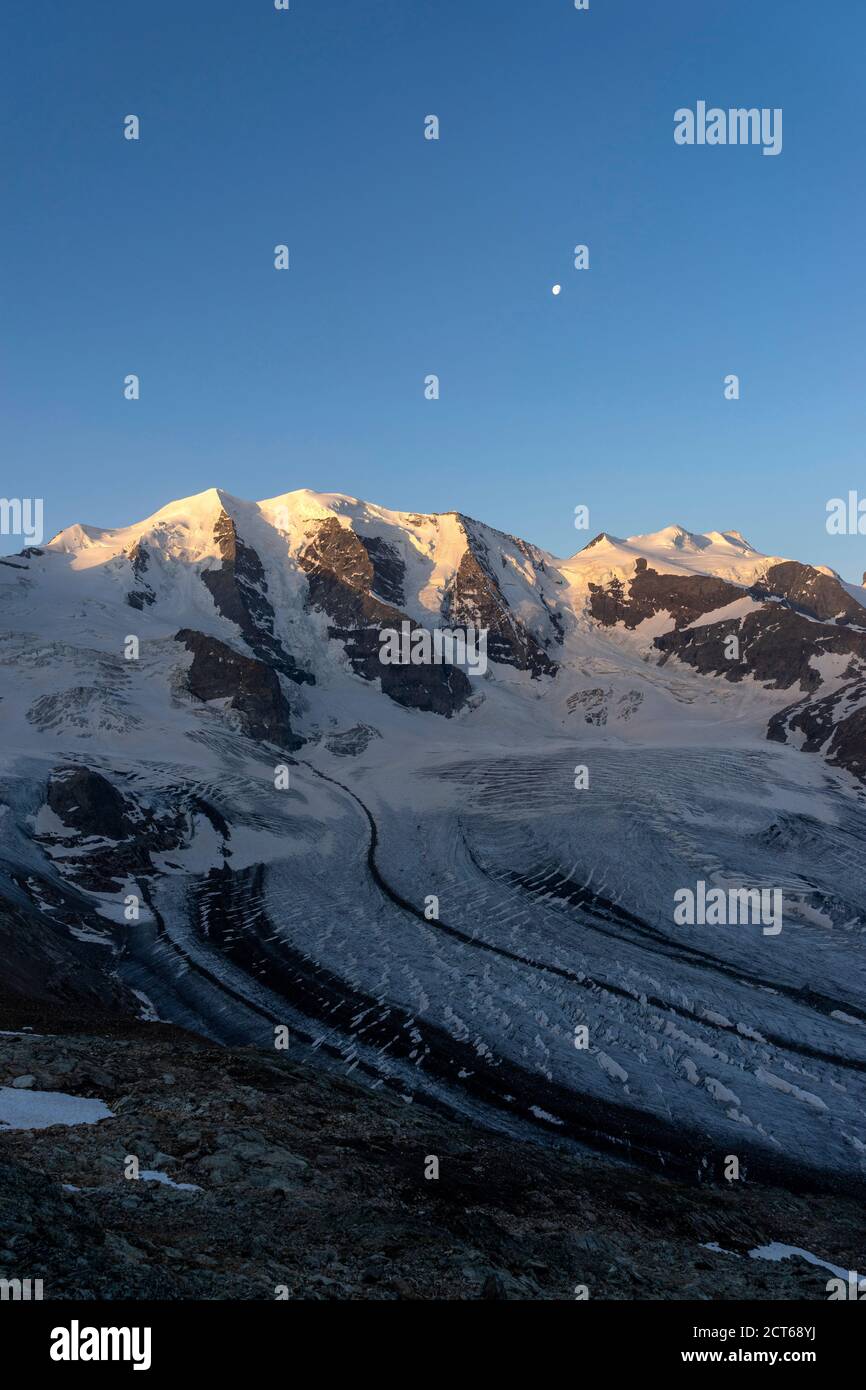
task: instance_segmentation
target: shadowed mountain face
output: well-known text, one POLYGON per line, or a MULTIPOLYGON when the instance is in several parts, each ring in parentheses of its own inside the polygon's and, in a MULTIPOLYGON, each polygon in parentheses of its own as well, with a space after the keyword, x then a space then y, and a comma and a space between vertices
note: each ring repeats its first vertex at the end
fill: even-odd
POLYGON ((194 697, 203 702, 222 700, 227 702, 225 707, 237 713, 245 730, 252 737, 289 749, 300 747, 303 742, 292 733, 289 706, 281 688, 275 669, 264 661, 248 658, 216 639, 199 632, 183 629, 176 634, 176 639, 192 653, 193 659, 186 676, 187 688, 194 697))
POLYGON ((221 614, 238 627, 248 647, 264 662, 297 683, 315 681, 310 673, 300 670, 275 635, 275 612, 267 596, 268 586, 264 568, 256 552, 239 538, 234 521, 223 510, 214 526, 214 535, 222 560, 222 568, 205 570, 201 576, 221 614))
POLYGON ((660 574, 649 568, 645 560, 638 559, 634 566, 634 574, 627 588, 617 575, 605 586, 590 583, 590 614, 604 626, 615 626, 621 623, 632 631, 643 621, 662 612, 671 616, 677 629, 741 596, 741 591, 736 586, 712 576, 696 575, 681 576, 660 574))
MULTIPOLYGON (((488 654, 492 660, 529 672, 534 679, 544 675, 555 675, 557 667, 542 644, 524 624, 518 611, 512 609, 503 591, 497 574, 495 552, 485 539, 482 526, 460 517, 468 541, 459 564, 445 591, 441 613, 447 622, 457 625, 471 625, 488 631, 488 654)), ((540 552, 522 542, 514 542, 531 570, 532 577, 544 574, 544 561, 540 552)), ((540 622, 546 644, 554 646, 562 640, 561 628, 549 614, 548 623, 540 622)), ((500 572, 507 567, 506 557, 501 555, 500 572)))
POLYGON ((382 691, 399 705, 450 716, 463 706, 471 693, 468 678, 450 664, 387 665, 380 660, 382 632, 397 631, 407 621, 411 630, 418 627, 407 615, 375 596, 379 593, 402 599, 404 567, 399 555, 380 538, 361 538, 334 519, 323 524, 298 558, 309 584, 309 606, 324 611, 332 621, 327 634, 342 643, 353 671, 368 681, 380 680, 382 691))
POLYGON ((866 760, 866 747, 862 743, 862 683, 854 679, 866 669, 866 608, 834 577, 793 561, 769 564, 747 585, 707 574, 664 574, 649 566, 646 558, 636 558, 630 580, 614 574, 603 584, 589 581, 589 614, 604 627, 635 631, 644 622, 662 615, 670 622, 669 630, 652 638, 661 665, 675 658, 704 674, 738 682, 750 677, 770 689, 786 690, 796 685, 801 691, 821 695, 814 705, 806 700, 770 717, 766 736, 784 743, 797 731, 807 736, 798 743, 806 752, 824 750, 831 761, 861 777, 866 760), (827 670, 831 670, 838 687, 827 691, 827 670))
POLYGON ((862 1180, 866 1150, 866 1000, 862 962, 866 748, 866 594, 825 571, 756 552, 736 531, 694 536, 679 527, 622 542, 606 533, 566 561, 460 514, 396 513, 342 496, 300 492, 253 504, 212 489, 118 532, 77 526, 0 568, 0 711, 7 734, 0 764, 0 896, 15 938, 11 991, 42 1003, 163 1019, 227 1045, 271 1047, 280 1026, 309 1066, 351 1071, 356 1084, 458 1110, 476 1124, 665 1172, 683 1182, 718 1182, 725 1154, 737 1154, 751 1179, 806 1191, 830 1182, 849 1192, 862 1180), (682 924, 673 915, 676 893, 697 885, 779 893, 781 931, 748 921, 682 924), (483 631, 487 664, 383 659, 387 634, 483 631))

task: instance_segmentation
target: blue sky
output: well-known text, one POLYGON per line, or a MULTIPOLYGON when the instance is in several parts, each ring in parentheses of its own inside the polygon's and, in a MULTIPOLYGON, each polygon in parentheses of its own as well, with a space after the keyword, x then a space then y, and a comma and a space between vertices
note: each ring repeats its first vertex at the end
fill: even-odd
POLYGON ((109 526, 141 518, 171 499, 218 485, 244 497, 265 497, 303 486, 352 494, 405 510, 462 510, 565 555, 589 538, 573 529, 574 506, 589 505, 592 529, 632 535, 678 521, 694 530, 740 528, 758 548, 830 565, 858 580, 866 566, 866 539, 826 535, 826 500, 866 486, 864 459, 864 213, 862 77, 866 8, 859 0, 593 1, 585 14, 566 0, 293 0, 286 14, 267 0, 44 1, 5 11, 1 65, 4 200, 1 389, 3 496, 44 496, 47 532, 78 520, 109 526), (677 147, 673 111, 702 99, 716 106, 782 107, 784 147, 775 159, 752 147, 677 147), (574 244, 589 244, 591 270, 573 270, 574 244), (273 270, 273 247, 290 245, 291 270, 273 270), (741 400, 724 400, 725 374, 741 376, 741 400), (140 375, 141 400, 124 401, 123 378, 140 375), (141 140, 123 139, 123 117, 140 116, 141 140), (440 141, 423 140, 424 116, 440 117, 440 141), (424 400, 427 373, 441 377, 441 399, 424 400))

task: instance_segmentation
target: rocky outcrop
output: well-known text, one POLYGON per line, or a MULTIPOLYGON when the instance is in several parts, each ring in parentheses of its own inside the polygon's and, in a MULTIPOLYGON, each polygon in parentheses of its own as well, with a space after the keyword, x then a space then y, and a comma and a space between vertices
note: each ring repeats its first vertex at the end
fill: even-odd
POLYGON ((373 727, 362 723, 343 731, 329 734, 324 738, 324 743, 329 752, 337 756, 353 756, 363 753, 372 739, 381 739, 381 733, 373 727))
POLYGON ((845 684, 820 698, 801 700, 774 715, 769 724, 768 739, 784 743, 795 741, 804 752, 820 752, 828 763, 844 768, 862 780, 866 780, 866 681, 860 679, 845 684))
POLYGON ((838 622, 839 626, 866 624, 866 610, 845 591, 838 579, 796 562, 784 562, 771 566, 759 581, 749 588, 709 575, 663 574, 650 567, 645 559, 637 558, 627 587, 616 575, 605 585, 589 583, 591 616, 605 627, 622 622, 629 630, 660 612, 670 613, 677 630, 747 595, 760 602, 773 598, 783 600, 788 609, 807 618, 838 622))
POLYGON ((342 642, 352 670, 370 682, 379 678, 383 693, 402 706, 449 717, 465 705, 472 691, 467 675, 453 665, 432 663, 412 665, 386 664, 380 660, 380 635, 383 630, 399 630, 407 622, 413 631, 419 626, 400 610, 376 596, 373 590, 402 594, 403 570, 390 546, 372 544, 332 518, 321 524, 299 557, 299 563, 308 578, 310 606, 324 611, 332 621, 327 635, 342 642))
POLYGON ((321 524, 300 554, 299 563, 307 577, 310 606, 324 611, 334 622, 337 629, 348 632, 365 628, 399 627, 406 617, 404 613, 375 595, 376 573, 369 546, 351 528, 342 526, 336 518, 330 518, 321 524))
POLYGON ((47 803, 52 812, 68 827, 77 831, 81 836, 121 840, 135 835, 140 828, 141 816, 135 814, 131 803, 102 775, 86 767, 74 765, 58 768, 48 783, 47 803))
POLYGON ((576 692, 567 698, 566 707, 569 713, 581 715, 586 723, 598 727, 603 727, 611 720, 629 721, 640 708, 644 700, 644 694, 638 690, 630 690, 615 696, 613 688, 594 687, 576 692))
POLYGON ((405 601, 404 585, 405 573, 405 563, 396 548, 382 538, 358 536, 358 538, 366 551, 372 567, 372 591, 387 604, 402 605, 405 601))
POLYGON ((62 1010, 69 1016, 134 1015, 140 1006, 130 991, 111 975, 105 966, 111 963, 111 953, 105 946, 88 945, 73 938, 63 924, 55 919, 53 913, 40 912, 0 900, 0 955, 3 965, 0 975, 0 1016, 6 1020, 0 1027, 13 1028, 36 1024, 62 1010))
POLYGON ((263 565, 256 551, 241 539, 233 519, 223 510, 214 526, 214 537, 219 547, 222 560, 222 568, 202 571, 201 577, 221 615, 237 625, 247 645, 260 660, 296 683, 315 683, 314 675, 300 668, 276 634, 276 615, 268 596, 268 586, 263 565))
POLYGON ((382 691, 397 703, 405 707, 438 714, 447 718, 464 706, 471 693, 470 683, 466 675, 456 667, 446 664, 381 666, 379 672, 382 684, 382 691))
MULTIPOLYGON (((557 666, 540 642, 512 610, 503 594, 489 550, 478 525, 469 518, 460 516, 460 520, 467 538, 467 547, 443 597, 442 616, 446 625, 487 629, 487 658, 530 673, 533 678, 556 674, 557 666)), ((517 548, 541 574, 545 571, 542 558, 534 548, 511 537, 502 537, 517 548)), ((545 602, 551 640, 558 643, 562 641, 562 623, 545 602)))
MULTIPOLYGON (((829 763, 840 766, 866 781, 866 630, 851 625, 851 615, 844 614, 838 621, 821 620, 791 606, 794 598, 767 602, 742 617, 676 629, 654 639, 663 664, 673 656, 704 673, 736 682, 750 676, 772 689, 787 690, 797 686, 806 696, 771 717, 766 736, 776 742, 793 742, 805 752, 820 752, 829 763), (842 685, 821 695, 828 669, 842 685), (735 656, 731 656, 731 638, 736 638, 735 656), (837 658, 828 668, 825 658, 837 658)), ((822 585, 801 585, 799 580, 788 588, 802 599, 809 597, 814 611, 833 609, 836 617, 837 595, 822 585)))
POLYGON ((713 576, 661 574, 648 566, 646 560, 640 558, 635 561, 635 571, 627 589, 618 577, 612 578, 606 586, 590 583, 590 613, 595 620, 606 627, 622 622, 629 630, 660 612, 669 612, 678 628, 715 609, 720 608, 743 596, 743 589, 713 576))
POLYGON ((744 617, 677 630, 657 637, 654 646, 663 653, 662 665, 672 654, 705 674, 715 674, 736 682, 748 674, 776 689, 787 689, 796 684, 804 691, 816 691, 823 679, 816 663, 821 657, 832 655, 851 658, 850 672, 856 672, 858 662, 866 661, 866 632, 812 620, 780 603, 770 603, 755 609, 744 617), (727 639, 732 636, 738 638, 739 654, 735 659, 726 655, 727 639))
POLYGON ((186 675, 186 685, 191 694, 201 701, 228 700, 228 708, 235 712, 244 731, 252 738, 269 742, 290 750, 298 749, 304 741, 292 731, 289 706, 275 672, 262 661, 244 656, 217 639, 197 631, 182 629, 175 636, 194 656, 186 675))
POLYGON ((786 599, 799 611, 822 620, 834 620, 842 624, 850 623, 866 626, 866 609, 845 590, 838 577, 822 573, 811 566, 792 561, 785 561, 772 566, 754 587, 755 596, 772 595, 786 599))
POLYGON ((106 777, 92 769, 77 764, 58 767, 49 778, 45 804, 61 825, 45 828, 35 837, 51 857, 54 852, 64 878, 91 891, 115 893, 128 881, 146 877, 153 872, 152 854, 176 848, 184 840, 189 824, 181 806, 155 807, 117 789, 106 777))
POLYGON ((150 561, 150 554, 144 543, 140 538, 131 548, 127 555, 138 587, 126 594, 126 604, 136 609, 140 610, 155 603, 157 597, 152 587, 144 577, 149 567, 150 561))
MULTIPOLYGON (((866 610, 848 594, 837 577, 793 561, 772 565, 750 589, 711 576, 660 574, 639 557, 627 586, 615 576, 605 585, 590 584, 590 614, 604 626, 620 623, 633 630, 644 620, 664 611, 673 618, 673 629, 653 639, 662 665, 674 657, 701 672, 735 682, 751 677, 772 689, 787 690, 796 687, 806 696, 771 718, 767 738, 782 742, 794 741, 805 751, 821 751, 828 761, 866 778, 866 610), (744 597, 755 604, 745 615, 713 621, 713 613, 744 597), (827 668, 842 685, 822 695, 827 668), (825 658, 838 658, 828 668, 825 658)), ((592 709, 585 713, 591 722, 599 716, 592 709)))

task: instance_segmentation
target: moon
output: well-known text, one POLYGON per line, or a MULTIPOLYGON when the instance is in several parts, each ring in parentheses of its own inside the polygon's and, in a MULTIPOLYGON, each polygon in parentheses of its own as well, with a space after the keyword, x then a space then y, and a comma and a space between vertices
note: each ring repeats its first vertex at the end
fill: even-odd
POLYGON ((561 291, 561 284, 555 284, 552 288, 552 294, 555 296, 559 295, 561 291))

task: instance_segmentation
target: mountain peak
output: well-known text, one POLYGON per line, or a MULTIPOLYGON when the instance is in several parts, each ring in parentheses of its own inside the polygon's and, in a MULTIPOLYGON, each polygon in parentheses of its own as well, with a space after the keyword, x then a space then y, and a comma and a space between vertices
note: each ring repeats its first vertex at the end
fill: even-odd
POLYGON ((629 537, 627 542, 629 546, 651 550, 673 550, 694 553, 720 548, 727 551, 733 550, 743 554, 756 552, 740 531, 733 530, 721 531, 715 530, 704 533, 693 533, 681 524, 675 523, 653 533, 629 537))
POLYGON ((628 543, 633 546, 641 543, 651 549, 672 549, 696 551, 706 549, 710 543, 708 536, 691 532, 681 524, 675 523, 663 528, 657 532, 629 538, 628 543))

